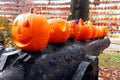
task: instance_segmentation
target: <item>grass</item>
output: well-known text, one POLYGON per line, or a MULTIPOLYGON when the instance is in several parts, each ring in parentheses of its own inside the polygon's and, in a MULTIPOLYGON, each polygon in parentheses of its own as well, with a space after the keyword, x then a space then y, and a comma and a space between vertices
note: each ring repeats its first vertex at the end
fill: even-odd
POLYGON ((120 71, 120 52, 115 51, 111 50, 105 50, 99 55, 98 59, 99 57, 99 66, 108 67, 106 68, 113 69, 119 69, 120 71))

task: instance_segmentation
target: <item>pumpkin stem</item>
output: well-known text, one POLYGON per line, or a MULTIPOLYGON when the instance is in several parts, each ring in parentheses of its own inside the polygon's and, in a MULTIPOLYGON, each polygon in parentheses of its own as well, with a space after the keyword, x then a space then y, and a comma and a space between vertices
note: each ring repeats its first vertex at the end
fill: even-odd
POLYGON ((84 25, 84 22, 82 18, 80 18, 79 21, 80 24, 83 25, 84 25))
POLYGON ((30 13, 33 14, 34 12, 34 8, 32 8, 34 7, 30 8, 30 13))

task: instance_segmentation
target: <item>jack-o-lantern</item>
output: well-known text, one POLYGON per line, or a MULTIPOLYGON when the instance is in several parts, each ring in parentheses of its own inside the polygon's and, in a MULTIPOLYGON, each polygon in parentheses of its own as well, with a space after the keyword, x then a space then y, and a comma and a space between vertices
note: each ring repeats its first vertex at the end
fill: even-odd
POLYGON ((96 38, 101 38, 103 34, 102 30, 100 30, 100 27, 96 27, 98 34, 96 38))
POLYGON ((108 30, 107 26, 101 26, 100 29, 103 33, 102 37, 103 37, 107 36, 108 32, 108 30))
POLYGON ((92 25, 90 27, 92 28, 92 32, 91 39, 95 39, 98 35, 98 30, 97 32, 96 26, 92 25))
POLYGON ((93 25, 93 22, 89 21, 87 21, 86 23, 90 28, 91 26, 91 33, 92 31, 91 38, 89 39, 94 39, 98 36, 98 32, 96 28, 97 27, 93 25))
POLYGON ((50 34, 49 41, 49 43, 62 43, 68 40, 68 39, 70 35, 70 30, 66 25, 66 20, 65 20, 61 18, 55 18, 57 19, 52 19, 48 20, 48 22, 49 26, 53 28, 53 30, 50 34))
POLYGON ((81 18, 80 17, 79 24, 79 31, 76 39, 79 40, 85 41, 90 39, 92 34, 92 28, 89 26, 85 24, 84 23, 83 19, 81 18))
POLYGON ((76 38, 78 34, 79 27, 78 22, 77 24, 75 20, 69 20, 71 21, 67 21, 67 25, 66 26, 70 28, 70 38, 76 38))
POLYGON ((43 50, 46 46, 48 42, 50 30, 48 24, 46 17, 44 15, 30 14, 21 14, 17 16, 13 23, 12 32, 12 38, 14 43, 18 48, 29 51, 36 51, 43 50))
POLYGON ((94 22, 88 21, 87 24, 90 28, 91 26, 91 33, 92 31, 91 38, 92 39, 93 39, 97 38, 98 34, 98 32, 97 27, 92 23, 94 22))

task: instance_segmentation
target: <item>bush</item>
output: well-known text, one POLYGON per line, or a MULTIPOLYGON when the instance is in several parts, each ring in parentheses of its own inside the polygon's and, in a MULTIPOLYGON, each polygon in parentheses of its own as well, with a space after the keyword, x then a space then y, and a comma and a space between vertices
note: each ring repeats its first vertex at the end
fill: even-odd
POLYGON ((5 47, 13 47, 14 46, 12 41, 11 38, 11 33, 12 29, 11 31, 12 27, 10 24, 9 20, 8 20, 4 18, 0 17, 0 45, 3 45, 5 47))

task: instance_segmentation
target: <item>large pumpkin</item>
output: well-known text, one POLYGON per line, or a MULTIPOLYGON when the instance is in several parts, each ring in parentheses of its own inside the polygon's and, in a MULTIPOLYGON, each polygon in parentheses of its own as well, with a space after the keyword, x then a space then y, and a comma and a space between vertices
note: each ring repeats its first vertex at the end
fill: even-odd
POLYGON ((70 35, 70 30, 66 25, 66 20, 65 20, 61 18, 55 18, 57 19, 52 19, 48 20, 49 26, 53 28, 53 30, 50 34, 49 41, 49 43, 62 43, 66 41, 66 39, 67 41, 70 35))
POLYGON ((45 16, 44 15, 30 14, 20 14, 19 17, 18 15, 14 21, 12 29, 12 37, 13 41, 17 47, 23 49, 23 50, 32 51, 36 51, 43 50, 46 46, 48 42, 50 30, 49 29, 47 20, 45 16))
POLYGON ((78 34, 76 39, 79 40, 85 41, 90 39, 92 34, 92 28, 85 24, 84 23, 83 19, 81 18, 80 17, 79 24, 79 29, 78 34))

